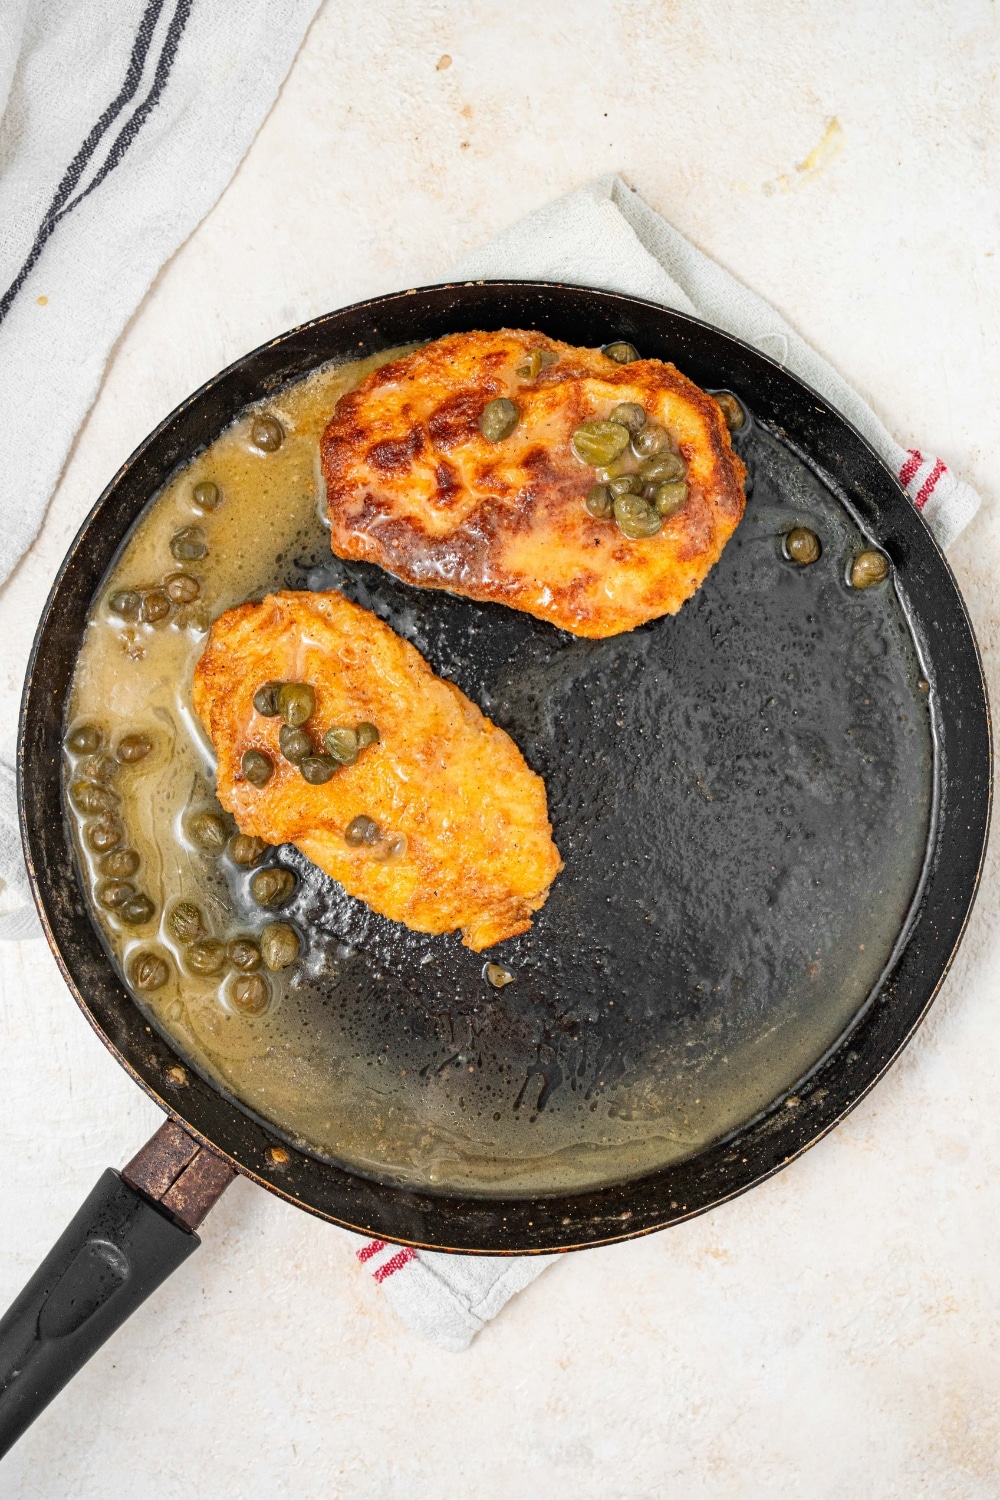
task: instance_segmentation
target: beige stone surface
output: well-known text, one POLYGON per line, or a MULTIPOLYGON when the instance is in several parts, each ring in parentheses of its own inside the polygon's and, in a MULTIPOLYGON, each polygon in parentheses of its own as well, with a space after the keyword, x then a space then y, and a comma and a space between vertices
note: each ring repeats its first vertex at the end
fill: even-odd
MULTIPOLYGON (((998 872, 994 857, 960 958, 922 1032, 890 1076, 833 1136, 764 1187, 705 1218, 640 1242, 572 1257, 543 1274, 461 1357, 437 1352, 400 1326, 338 1232, 239 1182, 205 1225, 203 1248, 86 1369, 4 1463, 0 1493, 35 1500, 188 1500, 366 1500, 513 1499, 528 1490, 592 1500, 897 1500, 992 1500, 1000 1494, 1000 1076, 998 872)), ((864 392, 899 440, 934 449, 983 492, 988 506, 952 555, 995 685, 1000 667, 1000 527, 988 502, 1000 492, 1000 316, 998 215, 1000 15, 990 0, 844 0, 742 0, 550 1, 368 0, 321 11, 272 114, 221 203, 165 269, 123 336, 37 543, 0 596, 0 725, 9 738, 34 622, 68 539, 117 465, 177 400, 243 350, 309 316, 373 293, 439 279, 454 259, 524 212, 601 172, 616 168, 683 231, 770 300, 864 392)), ((159 1119, 77 1014, 43 945, 0 951, 0 1305, 17 1291, 104 1166, 122 1164, 159 1119)))

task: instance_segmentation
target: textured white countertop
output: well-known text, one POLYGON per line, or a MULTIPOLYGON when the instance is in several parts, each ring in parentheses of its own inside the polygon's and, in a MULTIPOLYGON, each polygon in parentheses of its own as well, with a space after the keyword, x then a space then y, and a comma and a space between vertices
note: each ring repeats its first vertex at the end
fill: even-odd
MULTIPOLYGON (((39 1500, 198 1499, 511 1500, 529 1489, 587 1500, 843 1500, 994 1500, 1000 1493, 1000 1100, 998 869, 993 857, 961 955, 922 1031, 886 1080, 831 1137, 769 1183, 708 1216, 643 1241, 569 1257, 545 1273, 459 1356, 438 1352, 400 1325, 338 1231, 239 1181, 205 1224, 203 1249, 116 1336, 19 1444, 0 1471, 0 1494, 39 1500)), ((117 465, 176 402, 236 355, 303 319, 370 294, 441 279, 450 262, 529 209, 604 171, 617 169, 684 232, 769 300, 856 384, 900 441, 932 448, 983 492, 988 505, 951 554, 995 685, 1000 664, 1000 527, 989 501, 1000 492, 1000 221, 1000 13, 990 0, 867 1, 671 0, 533 4, 530 0, 367 0, 364 5, 325 5, 273 111, 223 200, 163 272, 123 336, 37 543, 0 596, 0 734, 11 739, 34 623, 68 540, 117 465)), ((16 1293, 105 1166, 124 1163, 161 1118, 105 1052, 73 1005, 42 942, 0 947, 0 1306, 16 1293)))

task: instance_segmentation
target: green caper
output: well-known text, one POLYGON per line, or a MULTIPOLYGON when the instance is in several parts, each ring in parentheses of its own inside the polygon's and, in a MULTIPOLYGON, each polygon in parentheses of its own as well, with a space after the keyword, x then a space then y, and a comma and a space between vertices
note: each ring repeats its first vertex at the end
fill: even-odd
POLYGON ((69 749, 76 754, 93 754, 99 749, 102 743, 102 731, 94 724, 84 724, 78 726, 71 731, 67 737, 67 744, 69 749))
POLYGON ((655 506, 643 496, 627 494, 616 498, 614 505, 614 517, 620 531, 628 538, 634 540, 649 538, 659 532, 662 526, 662 519, 655 506))
POLYGON ((681 456, 671 451, 667 450, 644 459, 639 466, 639 473, 645 482, 656 483, 685 478, 687 471, 686 463, 681 456))
POLYGON ((647 415, 644 409, 640 404, 631 402, 623 402, 616 406, 610 414, 609 420, 625 427, 631 435, 635 435, 646 425, 647 415))
POLYGON ((265 927, 260 937, 260 949, 264 964, 270 970, 278 970, 287 967, 297 960, 300 950, 300 941, 294 928, 284 923, 272 923, 265 927))
POLYGON ((169 978, 169 967, 165 959, 159 955, 148 951, 141 951, 132 960, 129 966, 129 977, 135 989, 146 992, 154 991, 162 987, 169 978))
POLYGON ((119 740, 116 752, 119 760, 128 763, 134 763, 146 757, 153 750, 153 741, 148 735, 141 733, 130 733, 119 740))
POLYGON ((164 591, 171 602, 178 604, 186 604, 194 602, 200 595, 200 585, 197 579, 188 574, 181 572, 169 574, 164 583, 164 591))
POLYGON ((627 452, 623 456, 606 465, 602 465, 595 468, 595 478, 598 483, 607 484, 612 480, 634 471, 635 465, 631 454, 627 452))
POLYGON ((351 765, 357 761, 359 749, 357 731, 345 726, 337 726, 330 729, 324 736, 324 744, 331 757, 341 765, 351 765))
POLYGON ((241 771, 246 780, 259 789, 265 786, 272 777, 274 770, 274 763, 267 754, 259 750, 249 749, 243 755, 241 761, 241 771))
POLYGON ((206 930, 203 915, 199 907, 193 902, 183 901, 173 908, 168 918, 168 928, 171 934, 179 943, 186 944, 191 943, 205 936, 206 930))
POLYGON ((110 812, 115 806, 119 799, 111 789, 89 781, 81 781, 73 782, 70 788, 70 800, 77 811, 86 814, 92 814, 110 812))
POLYGON ((155 906, 150 897, 142 892, 128 899, 118 910, 121 920, 131 926, 143 925, 149 922, 155 913, 155 906))
POLYGON ((268 681, 258 688, 253 697, 253 704, 257 713, 266 717, 276 717, 279 713, 279 694, 283 684, 278 681, 268 681))
POLYGON ((142 596, 136 590, 117 590, 111 594, 108 600, 108 607, 110 612, 128 621, 134 621, 138 619, 142 603, 142 596))
POLYGON ((488 402, 484 408, 479 423, 480 431, 489 442, 497 443, 508 437, 515 430, 520 418, 520 411, 516 404, 508 398, 500 397, 488 402))
POLYGON ((278 710, 285 723, 296 728, 304 724, 315 710, 315 691, 310 685, 303 683, 283 683, 279 690, 278 697, 278 710))
POLYGON ((147 623, 157 623, 164 620, 169 616, 171 609, 171 602, 165 591, 157 589, 149 592, 143 597, 141 609, 141 619, 147 623))
POLYGON ((625 364, 636 361, 639 357, 637 350, 629 343, 622 341, 617 341, 603 347, 603 353, 618 364, 625 364))
POLYGON ((100 753, 87 760, 82 769, 85 776, 88 780, 104 782, 111 781, 117 775, 119 768, 118 762, 109 754, 100 753))
POLYGON ((636 456, 642 459, 658 454, 670 448, 670 435, 661 424, 649 423, 638 433, 632 439, 632 449, 636 456))
POLYGON ((100 882, 97 886, 95 892, 98 903, 109 909, 115 909, 122 906, 136 894, 136 888, 132 883, 126 880, 112 878, 100 882))
POLYGON ((880 552, 870 549, 862 552, 855 557, 851 565, 850 574, 850 584, 857 589, 865 589, 885 580, 889 573, 889 564, 887 558, 880 552))
POLYGON ((597 519, 609 519, 613 513, 613 497, 608 486, 604 484, 596 484, 589 490, 586 499, 586 507, 590 514, 597 519))
POLYGON ((196 506, 205 511, 214 511, 218 506, 221 500, 221 491, 217 484, 209 480, 202 480, 194 485, 192 491, 192 498, 196 506))
POLYGON ((123 837, 123 830, 115 821, 107 818, 87 825, 83 836, 89 847, 101 855, 114 850, 121 844, 123 837))
POLYGON ((111 877, 123 879, 133 875, 139 869, 140 859, 136 850, 129 848, 115 850, 103 856, 99 862, 102 873, 111 877))
POLYGON ((228 832, 224 820, 218 815, 208 812, 195 815, 190 824, 190 832, 195 842, 205 850, 213 852, 221 851, 227 842, 228 832))
POLYGON ((664 481, 655 487, 655 492, 652 498, 656 509, 661 518, 666 519, 677 513, 684 505, 688 497, 688 484, 682 480, 664 481))
POLYGON ((352 847, 359 847, 363 845, 375 845, 381 837, 381 831, 376 821, 367 815, 360 815, 352 819, 345 831, 345 841, 352 847))
POLYGON ((376 725, 367 721, 362 721, 356 727, 357 743, 359 751, 380 741, 380 734, 376 725))
POLYGON ((619 423, 607 421, 590 421, 582 424, 576 429, 572 437, 572 447, 577 457, 587 464, 595 467, 610 464, 624 452, 629 442, 629 431, 619 423))
POLYGON ((784 549, 788 559, 803 567, 816 562, 822 553, 819 539, 813 531, 803 527, 795 527, 784 536, 784 549))
POLYGON ((382 863, 390 862, 401 857, 408 851, 408 840, 406 835, 402 833, 397 833, 388 836, 378 844, 378 851, 375 857, 382 863))
POLYGON ((312 740, 306 731, 283 724, 279 732, 279 748, 284 758, 294 764, 300 764, 305 757, 311 755, 313 751, 312 740))
POLYGON ((260 968, 262 960, 261 951, 256 942, 246 937, 237 937, 230 940, 226 947, 226 954, 230 963, 239 971, 245 973, 253 972, 260 968))
POLYGON ((740 403, 731 393, 722 392, 713 397, 721 410, 727 426, 731 431, 737 430, 743 426, 745 421, 745 413, 740 403))
POLYGON ((308 755, 299 762, 299 770, 305 781, 313 786, 327 783, 340 767, 340 763, 330 756, 324 755, 308 755))
POLYGON ((269 452, 275 451, 281 446, 284 435, 283 428, 275 417, 267 415, 262 415, 255 418, 251 425, 250 432, 250 439, 253 445, 262 451, 269 452))
POLYGON ((204 533, 200 527, 189 526, 181 529, 172 536, 170 543, 171 554, 179 561, 197 561, 207 556, 208 548, 204 533))
POLYGON ((508 985, 514 981, 515 975, 502 965, 490 962, 485 964, 482 972, 484 977, 493 988, 500 989, 508 985))
POLYGON ((273 867, 261 871, 253 878, 250 889, 252 897, 260 906, 278 906, 288 900, 295 888, 295 876, 289 871, 280 867, 273 867))
POLYGON ((212 976, 218 974, 226 965, 226 949, 223 943, 214 939, 206 938, 190 943, 185 952, 185 963, 192 973, 203 976, 212 976))
POLYGON ((526 363, 516 369, 516 374, 522 378, 535 379, 542 369, 542 351, 536 348, 529 355, 526 363))
POLYGON ((613 499, 625 494, 638 494, 642 492, 643 485, 640 476, 635 473, 627 473, 612 480, 608 486, 609 491, 613 499))
POLYGON ((244 1015, 255 1016, 261 1015, 267 1009, 270 999, 270 988, 267 981, 263 975, 256 973, 234 977, 229 987, 229 1001, 235 1009, 244 1015))
POLYGON ((251 866, 259 861, 268 846, 259 837, 238 833, 230 841, 229 852, 235 863, 246 866, 251 866))

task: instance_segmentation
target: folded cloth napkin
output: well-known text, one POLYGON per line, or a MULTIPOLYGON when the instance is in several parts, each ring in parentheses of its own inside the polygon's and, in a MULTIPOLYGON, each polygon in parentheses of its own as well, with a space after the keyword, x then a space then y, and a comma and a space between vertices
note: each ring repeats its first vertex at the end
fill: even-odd
MULTIPOLYGON (((696 315, 750 342, 810 383, 846 415, 891 466, 943 546, 955 538, 979 508, 979 496, 950 473, 941 460, 899 447, 858 394, 769 307, 693 246, 616 177, 608 175, 525 218, 453 269, 452 279, 526 278, 597 286, 653 300, 696 315)), ((413 1329, 449 1350, 464 1350, 481 1327, 556 1257, 477 1257, 418 1251, 377 1240, 357 1239, 357 1257, 385 1291, 396 1311, 413 1329)), ((0 875, 10 882, 24 876, 10 864, 12 840, 4 835, 16 828, 16 818, 0 772, 0 875)), ((86 403, 76 403, 79 421, 86 403)))

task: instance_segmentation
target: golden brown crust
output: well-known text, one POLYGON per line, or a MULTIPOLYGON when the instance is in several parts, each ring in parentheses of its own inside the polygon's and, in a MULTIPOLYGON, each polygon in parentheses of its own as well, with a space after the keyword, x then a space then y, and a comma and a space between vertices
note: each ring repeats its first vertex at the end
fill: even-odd
POLYGON ((477 951, 528 929, 562 863, 552 839, 543 781, 527 767, 517 746, 452 684, 437 677, 416 650, 377 618, 338 593, 280 593, 226 612, 216 621, 194 676, 192 702, 218 754, 217 794, 243 831, 273 844, 291 841, 311 860, 375 910, 423 933, 445 933, 461 927, 465 944, 477 951), (278 750, 279 719, 260 716, 253 707, 254 692, 267 681, 305 681, 315 688, 317 703, 306 729, 321 752, 323 734, 333 726, 373 722, 382 738, 322 785, 309 785, 278 750), (383 862, 386 846, 353 848, 344 841, 344 828, 361 813, 373 817, 387 835, 405 834, 406 852, 383 862), (260 790, 243 777, 240 760, 248 749, 264 750, 276 767, 270 781, 260 790))
POLYGON ((333 550, 338 556, 375 562, 407 582, 516 607, 581 636, 608 637, 679 609, 702 583, 743 515, 745 473, 716 402, 671 365, 649 359, 618 366, 598 350, 578 348, 527 331, 449 335, 373 372, 357 389, 341 397, 321 443, 333 550), (688 466, 689 499, 655 537, 630 542, 611 522, 592 518, 583 503, 595 473, 575 457, 569 440, 579 423, 605 417, 620 401, 638 402, 675 436, 688 466), (484 406, 498 396, 510 396, 522 411, 513 435, 494 445, 478 429, 484 406), (533 349, 559 356, 532 380, 516 374, 533 349))

